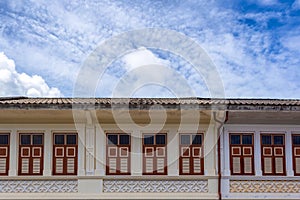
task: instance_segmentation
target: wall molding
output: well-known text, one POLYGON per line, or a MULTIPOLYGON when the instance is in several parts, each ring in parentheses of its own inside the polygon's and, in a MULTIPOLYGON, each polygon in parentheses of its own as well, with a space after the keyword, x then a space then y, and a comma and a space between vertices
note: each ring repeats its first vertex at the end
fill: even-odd
POLYGON ((275 181, 271 180, 258 180, 254 181, 244 180, 231 180, 230 183, 230 193, 300 193, 300 181, 288 181, 284 180, 280 181, 280 180, 275 181))
POLYGON ((159 192, 157 193, 166 192, 176 192, 183 193, 181 192, 202 193, 207 193, 208 191, 208 181, 206 180, 104 180, 103 183, 103 192, 107 193, 114 192, 124 193, 133 192, 137 193, 142 192, 159 192))
POLYGON ((0 193, 74 193, 78 192, 78 181, 76 180, 0 180, 0 193))

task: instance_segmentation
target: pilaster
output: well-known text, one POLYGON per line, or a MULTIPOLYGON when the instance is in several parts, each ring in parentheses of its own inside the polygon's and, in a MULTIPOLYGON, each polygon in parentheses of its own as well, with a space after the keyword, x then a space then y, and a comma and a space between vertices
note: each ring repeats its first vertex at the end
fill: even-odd
POLYGON ((170 129, 170 130, 167 136, 167 153, 168 171, 168 175, 171 176, 179 176, 179 134, 178 134, 176 129, 170 129), (174 148, 175 147, 177 148, 174 148))
POLYGON ((9 168, 9 176, 16 176, 17 174, 17 167, 18 149, 18 134, 16 130, 17 129, 12 129, 11 133, 10 134, 10 154, 9 163, 10 161, 9 168))

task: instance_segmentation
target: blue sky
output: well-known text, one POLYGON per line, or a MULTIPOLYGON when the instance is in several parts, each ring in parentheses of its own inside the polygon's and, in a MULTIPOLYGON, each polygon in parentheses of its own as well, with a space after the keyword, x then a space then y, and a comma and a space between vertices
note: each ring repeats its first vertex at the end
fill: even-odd
MULTIPOLYGON (((211 1, 167 0, 129 1, 125 0, 121 1, 91 1, 54 0, 51 4, 45 0, 36 1, 8 0, 0 0, 0 96, 72 96, 76 79, 84 62, 91 53, 105 41, 111 37, 128 31, 145 28, 160 28, 173 30, 183 34, 197 42, 207 53, 216 66, 224 87, 225 97, 250 98, 300 98, 300 0, 292 1, 270 0, 235 0, 211 1)), ((98 81, 94 95, 101 97, 111 97, 120 80, 130 74, 135 74, 135 78, 130 80, 129 84, 138 89, 130 96, 153 97, 194 96, 205 97, 210 97, 210 93, 201 74, 197 73, 191 64, 178 55, 158 49, 143 47, 138 47, 133 51, 120 57, 108 66, 105 74, 98 81), (148 64, 156 64, 165 65, 169 70, 161 71, 150 67, 145 70, 136 71, 139 67, 148 64), (179 74, 188 84, 192 92, 185 92, 186 88, 181 85, 174 74, 179 74), (158 80, 163 84, 157 85, 151 84, 152 78, 158 80), (170 89, 168 85, 163 83, 172 83, 175 87, 170 89), (141 74, 147 74, 146 78, 141 74)))

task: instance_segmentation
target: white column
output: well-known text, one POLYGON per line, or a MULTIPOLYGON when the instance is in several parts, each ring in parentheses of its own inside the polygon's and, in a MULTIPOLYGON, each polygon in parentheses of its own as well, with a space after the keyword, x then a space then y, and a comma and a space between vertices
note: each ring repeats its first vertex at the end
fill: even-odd
POLYGON ((176 129, 171 129, 167 135, 167 153, 168 171, 168 175, 171 176, 179 176, 179 134, 178 134, 176 129))
POLYGON ((84 126, 83 126, 78 129, 78 160, 78 175, 80 176, 84 176, 85 174, 85 130, 84 126))
POLYGON ((133 130, 131 137, 131 175, 134 176, 141 176, 142 174, 143 161, 142 160, 142 132, 141 134, 139 130, 133 130))
POLYGON ((215 176, 216 174, 216 147, 217 143, 215 129, 216 124, 210 124, 204 137, 204 174, 208 176, 215 176))
POLYGON ((229 193, 229 178, 228 178, 230 175, 230 161, 229 163, 230 158, 229 147, 230 147, 229 142, 229 134, 226 128, 222 128, 222 132, 220 136, 220 144, 221 148, 220 152, 221 160, 221 172, 223 176, 226 176, 226 178, 223 177, 221 181, 221 192, 223 195, 229 193))
POLYGON ((255 130, 254 135, 254 153, 255 157, 254 155, 255 171, 255 176, 262 176, 262 172, 261 157, 261 153, 260 136, 260 132, 257 130, 255 130))
POLYGON ((106 158, 106 137, 104 132, 101 126, 97 124, 96 129, 96 145, 95 150, 96 160, 96 168, 95 175, 100 176, 104 176, 105 174, 106 164, 105 166, 106 158))
POLYGON ((287 176, 294 176, 293 165, 293 158, 292 141, 292 135, 291 131, 287 131, 286 134, 285 139, 286 137, 285 141, 286 141, 285 145, 286 149, 286 168, 287 176))
POLYGON ((18 134, 16 130, 14 129, 13 129, 10 134, 10 154, 9 163, 10 161, 9 168, 9 176, 16 176, 17 174, 17 167, 18 149, 18 134))
POLYGON ((51 131, 47 129, 44 133, 44 168, 43 175, 46 176, 51 176, 52 172, 52 139, 52 135, 51 131))
POLYGON ((86 175, 94 175, 94 155, 95 137, 95 129, 93 125, 89 124, 90 125, 86 125, 86 147, 85 145, 86 153, 86 175))
POLYGON ((223 166, 224 172, 223 170, 223 175, 226 176, 230 176, 230 155, 229 146, 230 148, 229 141, 229 134, 227 130, 224 130, 224 131, 220 137, 222 138, 221 144, 221 148, 223 148, 223 151, 221 151, 221 156, 223 152, 223 156, 220 157, 223 158, 223 162, 221 163, 223 166))

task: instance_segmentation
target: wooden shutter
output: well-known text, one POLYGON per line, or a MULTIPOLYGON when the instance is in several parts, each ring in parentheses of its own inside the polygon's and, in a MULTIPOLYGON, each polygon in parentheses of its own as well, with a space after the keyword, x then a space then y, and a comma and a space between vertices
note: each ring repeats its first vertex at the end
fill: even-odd
POLYGON ((43 134, 38 133, 36 134, 20 134, 19 155, 19 167, 18 174, 21 175, 42 175, 43 173, 43 134), (23 141, 24 138, 26 138, 26 142, 25 140, 23 141))
POLYGON ((252 172, 253 167, 252 164, 253 166, 252 159, 251 157, 250 157, 244 157, 244 170, 245 174, 251 174, 252 172))
POLYGON ((156 135, 152 135, 153 139, 153 143, 151 144, 147 144, 143 141, 143 174, 146 175, 166 175, 167 173, 167 155, 166 138, 167 140, 166 134, 156 134, 156 135), (163 136, 165 141, 162 143, 158 143, 157 140, 157 135, 161 136, 163 136))
POLYGON ((130 175, 130 145, 130 136, 127 134, 121 134, 123 133, 117 134, 109 133, 107 134, 106 163, 106 174, 109 175, 130 175), (110 136, 115 137, 114 141, 110 141, 110 136), (126 140, 122 141, 122 138, 126 138, 126 140))
POLYGON ((55 133, 54 135, 53 152, 53 175, 77 175, 78 150, 78 138, 76 133, 55 133), (69 137, 75 138, 71 140, 70 140, 69 137))
POLYGON ((204 173, 204 161, 202 151, 202 140, 203 134, 181 134, 180 137, 180 153, 179 166, 180 170, 179 171, 180 175, 203 175, 204 173), (201 137, 201 141, 197 144, 193 144, 193 140, 196 135, 200 137, 201 137), (183 141, 183 138, 185 138, 185 141, 183 141))
POLYGON ((9 145, 9 134, 0 134, 0 175, 8 175, 9 167, 9 150, 10 152, 9 145))
POLYGON ((300 175, 300 157, 296 157, 294 163, 295 161, 295 168, 294 166, 295 170, 295 175, 300 175))
POLYGON ((284 175, 286 174, 285 165, 285 152, 284 135, 278 134, 262 134, 261 137, 261 141, 262 145, 261 149, 262 153, 261 160, 262 158, 262 163, 263 175, 284 175), (280 139, 279 143, 275 140, 279 138, 280 139))
POLYGON ((253 166, 254 161, 253 148, 254 150, 253 141, 253 134, 249 133, 234 133, 230 134, 230 154, 231 170, 231 174, 234 175, 253 175, 254 173, 254 164, 253 166))
POLYGON ((272 162, 272 158, 270 157, 264 157, 263 162, 264 160, 263 165, 264 163, 264 168, 263 172, 266 174, 272 174, 273 172, 272 162))
POLYGON ((300 135, 298 134, 293 134, 292 137, 293 156, 293 161, 294 175, 296 176, 300 176, 300 135))

